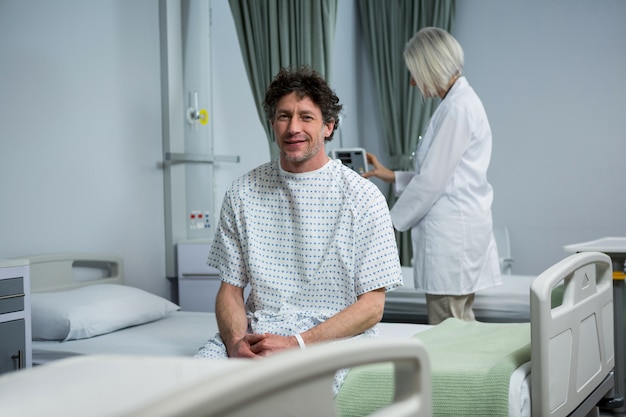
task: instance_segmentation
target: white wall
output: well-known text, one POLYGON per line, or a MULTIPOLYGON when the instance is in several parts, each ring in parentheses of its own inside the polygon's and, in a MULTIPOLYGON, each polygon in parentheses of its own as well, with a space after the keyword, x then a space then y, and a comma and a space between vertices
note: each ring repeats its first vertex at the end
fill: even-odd
POLYGON ((489 177, 494 187, 495 197, 493 211, 495 225, 510 227, 515 272, 538 273, 566 255, 562 248, 566 244, 586 241, 606 236, 626 236, 626 187, 625 183, 626 125, 624 98, 626 94, 626 55, 623 48, 626 35, 626 2, 618 0, 555 0, 547 2, 541 0, 507 1, 480 0, 471 2, 458 1, 456 34, 465 49, 467 77, 483 100, 493 129, 494 147, 489 177))
MULTIPOLYGON (((125 257, 129 283, 160 294, 169 294, 164 265, 163 177, 157 163, 162 159, 158 2, 153 0, 56 0, 0 0, 0 190, 2 197, 0 216, 0 259, 43 252, 77 251, 108 252, 125 257)), ((622 44, 626 36, 626 2, 615 0, 556 0, 546 3, 540 0, 458 1, 456 34, 466 51, 466 75, 485 103, 494 130, 494 151, 490 177, 495 189, 494 219, 497 225, 508 225, 511 231, 516 273, 536 273, 563 257, 562 245, 608 235, 626 235, 624 177, 620 172, 626 152, 624 107, 626 62, 622 44)), ((213 128, 216 154, 240 154, 242 163, 215 167, 217 206, 231 180, 270 158, 265 138, 252 100, 227 0, 212 0, 213 33, 213 128)), ((361 32, 353 0, 340 0, 332 83, 346 107, 341 133, 329 147, 363 145, 383 157, 375 95, 365 50, 358 40, 361 32)))
POLYGON ((162 159, 158 2, 150 0, 125 1, 37 0, 0 0, 0 191, 3 199, 0 214, 0 259, 32 254, 69 251, 113 253, 124 257, 129 283, 162 294, 169 294, 169 285, 164 275, 163 174, 156 164, 162 159))

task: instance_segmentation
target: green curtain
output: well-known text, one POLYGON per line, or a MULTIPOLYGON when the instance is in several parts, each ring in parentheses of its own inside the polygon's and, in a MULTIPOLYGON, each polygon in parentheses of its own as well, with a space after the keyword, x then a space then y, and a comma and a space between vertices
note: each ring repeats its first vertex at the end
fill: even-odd
MULTIPOLYGON (((453 0, 358 0, 358 9, 363 32, 370 55, 382 124, 383 138, 388 152, 390 168, 394 170, 413 170, 412 154, 415 150, 421 133, 425 130, 429 119, 438 103, 438 100, 424 100, 417 88, 410 88, 410 74, 404 62, 403 53, 405 45, 418 30, 427 26, 436 26, 451 32, 454 19, 455 4, 453 0)), ((412 256, 412 247, 409 232, 397 232, 396 236, 402 265, 410 265, 412 256)), ((396 201, 390 188, 388 198, 390 206, 396 201)))
POLYGON ((278 151, 271 127, 265 116, 262 105, 266 89, 278 71, 284 67, 295 67, 303 65, 309 65, 321 74, 330 83, 329 79, 337 13, 337 0, 229 0, 231 10, 237 31, 240 47, 259 117, 267 135, 271 158, 278 158, 278 151))

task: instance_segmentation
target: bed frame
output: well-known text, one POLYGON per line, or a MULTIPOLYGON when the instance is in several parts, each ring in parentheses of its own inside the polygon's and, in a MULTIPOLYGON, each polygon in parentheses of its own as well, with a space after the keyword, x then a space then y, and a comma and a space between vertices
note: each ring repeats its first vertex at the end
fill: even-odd
POLYGON ((388 406, 373 413, 370 417, 431 417, 430 370, 428 356, 422 345, 415 340, 370 340, 356 339, 343 342, 314 345, 305 352, 298 350, 287 351, 242 368, 217 384, 213 377, 190 388, 178 391, 140 410, 133 411, 126 417, 185 417, 190 416, 219 417, 270 416, 297 416, 309 417, 338 415, 330 388, 336 371, 342 368, 393 361, 395 373, 395 386, 394 401, 388 406))
POLYGON ((355 366, 381 362, 393 362, 396 372, 396 387, 394 401, 388 406, 369 415, 373 417, 431 417, 430 369, 427 353, 418 341, 409 339, 381 340, 354 339, 342 342, 313 345, 306 350, 292 350, 280 353, 259 361, 241 360, 202 360, 186 357, 145 357, 118 355, 87 355, 57 361, 50 364, 0 376, 0 415, 30 417, 45 415, 49 417, 64 417, 68 415, 92 415, 126 417, 228 417, 261 416, 287 417, 296 415, 306 417, 337 416, 331 387, 335 372, 346 366, 355 366), (24 401, 23 393, 28 391, 33 401, 24 401), (96 376, 85 384, 84 375, 96 376), (63 390, 49 389, 59 384, 63 384, 63 390))
MULTIPOLYGON (((613 371, 615 360, 614 351, 612 277, 611 260, 607 255, 595 252, 584 252, 569 256, 539 275, 532 283, 530 291, 531 319, 531 343, 532 414, 539 416, 586 416, 595 409, 600 400, 611 396, 615 382, 613 371), (552 295, 557 287, 563 288, 563 302, 557 306, 552 305, 552 295)), ((31 268, 31 288, 33 292, 51 291, 104 282, 123 284, 123 266, 121 258, 89 254, 61 254, 29 257, 31 268), (80 269, 94 269, 101 271, 95 276, 82 277, 80 269)), ((301 355, 301 359, 306 360, 307 355, 301 355)))
POLYGON ((610 394, 615 384, 613 368, 615 363, 613 322, 614 316, 612 290, 612 265, 609 256, 596 252, 587 252, 573 255, 554 265, 538 276, 531 284, 530 302, 531 308, 531 366, 532 414, 538 416, 587 416, 603 398, 610 394), (563 297, 560 305, 552 306, 552 294, 561 282, 563 286, 563 297))
POLYGON ((85 253, 60 253, 56 254, 36 255, 23 258, 29 260, 30 266, 30 274, 36 278, 31 281, 31 293, 42 292, 61 291, 96 284, 124 284, 124 266, 122 257, 103 254, 85 253))

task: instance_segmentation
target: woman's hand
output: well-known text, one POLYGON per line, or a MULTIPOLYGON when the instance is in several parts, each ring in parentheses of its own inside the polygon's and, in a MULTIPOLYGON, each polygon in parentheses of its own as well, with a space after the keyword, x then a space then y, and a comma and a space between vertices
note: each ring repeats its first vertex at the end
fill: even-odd
POLYGON ((378 158, 373 154, 367 152, 366 155, 368 164, 375 168, 362 174, 362 177, 366 178, 375 177, 379 178, 386 182, 390 183, 395 181, 395 173, 387 168, 379 162, 378 158))

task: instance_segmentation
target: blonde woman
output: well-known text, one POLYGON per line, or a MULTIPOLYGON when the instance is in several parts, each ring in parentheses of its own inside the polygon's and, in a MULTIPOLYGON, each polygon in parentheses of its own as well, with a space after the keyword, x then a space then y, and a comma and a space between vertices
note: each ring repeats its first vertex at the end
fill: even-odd
POLYGON ((418 31, 405 47, 404 59, 411 76, 410 85, 417 86, 425 98, 438 97, 442 99, 431 119, 416 152, 414 172, 392 171, 381 164, 375 155, 367 154, 368 161, 374 168, 362 175, 367 178, 376 177, 393 184, 399 197, 390 212, 394 226, 399 231, 410 230, 414 253, 413 265, 416 288, 426 293, 429 323, 436 324, 450 317, 469 321, 474 320, 473 306, 474 295, 477 291, 501 284, 497 249, 493 235, 491 207, 493 198, 492 188, 487 179, 492 143, 491 129, 482 102, 463 75, 464 56, 462 48, 453 36, 439 28, 429 27, 418 31))

